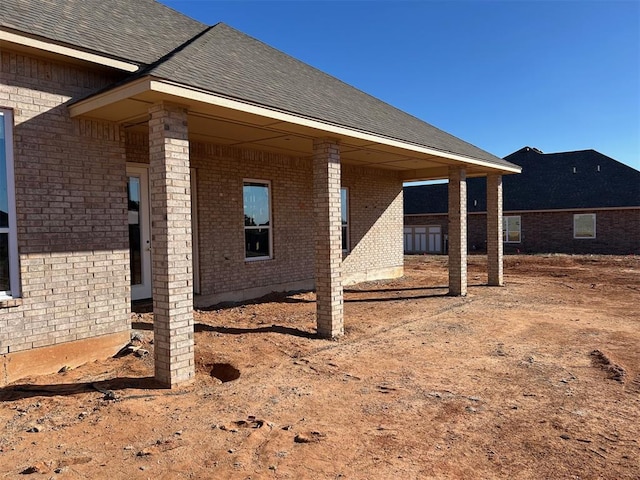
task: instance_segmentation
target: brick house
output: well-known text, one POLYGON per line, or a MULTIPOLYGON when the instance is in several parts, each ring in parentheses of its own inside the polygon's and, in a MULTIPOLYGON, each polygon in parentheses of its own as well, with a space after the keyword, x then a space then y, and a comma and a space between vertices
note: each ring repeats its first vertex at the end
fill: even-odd
POLYGON ((374 98, 225 25, 207 26, 152 0, 5 0, 0 11, 0 324, 1 386, 29 373, 50 371, 110 355, 129 340, 131 300, 153 297, 156 379, 167 387, 190 380, 194 376, 192 306, 260 296, 273 290, 316 289, 318 336, 335 337, 343 333, 342 285, 370 279, 393 278, 403 274, 402 225, 402 183, 414 179, 448 178, 455 185, 450 202, 459 234, 451 234, 450 293, 466 293, 466 249, 453 246, 464 244, 465 175, 485 175, 490 179, 488 228, 492 235, 489 282, 498 285, 502 283, 502 255, 499 226, 502 174, 519 172, 519 168, 374 98))
MULTIPOLYGON (((526 147, 504 158, 522 167, 522 174, 504 177, 503 188, 504 199, 503 236, 505 252, 549 253, 640 254, 640 172, 594 150, 545 154, 534 148, 526 147)), ((409 253, 445 253, 447 229, 447 184, 436 184, 404 188, 405 251, 409 253)), ((486 181, 481 178, 471 178, 467 180, 468 196, 468 248, 470 252, 486 252, 486 181)))

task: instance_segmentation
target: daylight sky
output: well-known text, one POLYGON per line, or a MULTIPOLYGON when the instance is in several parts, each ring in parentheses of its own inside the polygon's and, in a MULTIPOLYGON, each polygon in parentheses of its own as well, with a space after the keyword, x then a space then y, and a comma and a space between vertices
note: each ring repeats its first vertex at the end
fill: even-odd
POLYGON ((160 0, 167 5, 206 24, 225 23, 475 145, 501 157, 529 145, 546 153, 593 149, 640 170, 640 1, 518 1, 402 1, 336 1, 160 0))

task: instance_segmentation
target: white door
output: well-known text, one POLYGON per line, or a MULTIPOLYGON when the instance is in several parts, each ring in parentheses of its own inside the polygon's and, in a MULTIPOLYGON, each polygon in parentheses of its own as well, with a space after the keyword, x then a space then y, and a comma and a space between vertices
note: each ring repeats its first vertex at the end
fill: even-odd
POLYGON ((441 226, 428 226, 428 231, 429 253, 442 253, 441 244, 441 226))
POLYGON ((412 253, 413 251, 413 231, 412 227, 404 227, 404 252, 407 253, 412 253))
POLYGON ((417 253, 425 253, 427 250, 427 231, 426 227, 414 227, 414 251, 417 253))
POLYGON ((132 300, 151 298, 152 292, 151 251, 149 198, 148 179, 148 168, 144 166, 127 166, 128 216, 130 256, 131 284, 131 292, 132 300))

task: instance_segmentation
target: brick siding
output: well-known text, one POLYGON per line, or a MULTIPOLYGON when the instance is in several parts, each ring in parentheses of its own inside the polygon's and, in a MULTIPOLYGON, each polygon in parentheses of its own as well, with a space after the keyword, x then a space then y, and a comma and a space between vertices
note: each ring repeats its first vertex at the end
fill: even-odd
MULTIPOLYGON (((504 216, 519 215, 521 219, 521 243, 504 243, 504 253, 556 253, 579 254, 640 254, 640 208, 634 209, 589 210, 549 212, 504 212, 504 216), (596 213, 596 239, 573 239, 573 215, 577 213, 596 213)), ((486 215, 473 213, 468 216, 468 247, 470 253, 486 253, 486 215)), ((420 216, 405 216, 405 225, 442 225, 442 233, 447 234, 447 215, 422 215, 420 216)))
MULTIPOLYGON (((190 145, 191 164, 196 170, 198 213, 200 296, 195 300, 199 305, 226 300, 248 299, 273 290, 314 288, 315 274, 312 159, 192 141, 190 145), (245 262, 242 184, 246 178, 271 181, 273 236, 273 259, 245 262)), ((358 280, 402 275, 403 258, 402 243, 402 180, 390 172, 341 164, 342 186, 349 188, 349 210, 350 250, 343 258, 344 283, 349 284, 358 280)), ((148 163, 148 140, 138 134, 127 134, 127 154, 138 163, 148 163)))
POLYGON ((59 63, 3 49, 0 53, 0 106, 14 109, 14 136, 17 221, 22 299, 0 310, 0 354, 4 354, 124 331, 130 328, 129 265, 124 137, 118 125, 105 122, 70 119, 65 103, 99 89, 118 79, 104 71, 92 70, 71 64, 59 63))
POLYGON ((344 284, 349 284, 355 281, 403 275, 403 253, 402 220, 403 202, 402 181, 388 171, 343 165, 342 186, 349 188, 349 203, 350 249, 343 261, 344 284))

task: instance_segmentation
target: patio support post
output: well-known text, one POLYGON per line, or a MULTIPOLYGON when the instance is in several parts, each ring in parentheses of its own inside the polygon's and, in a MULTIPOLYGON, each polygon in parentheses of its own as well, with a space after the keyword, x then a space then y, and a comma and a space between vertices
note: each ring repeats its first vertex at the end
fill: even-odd
POLYGON ((449 242, 449 295, 456 296, 465 296, 467 292, 467 195, 466 172, 464 168, 451 166, 449 170, 448 199, 448 212, 449 224, 448 228, 449 242))
POLYGON ((341 194, 341 175, 340 152, 338 141, 334 139, 314 139, 313 148, 313 182, 315 229, 315 258, 317 329, 318 335, 325 338, 333 338, 344 334, 343 313, 342 257, 341 194))
POLYGON ((503 286, 503 249, 502 226, 503 205, 502 184, 502 176, 493 174, 487 176, 487 257, 488 285, 493 286, 503 286))
POLYGON ((155 379, 165 386, 170 387, 192 380, 195 376, 194 353, 193 288, 191 219, 191 204, 187 110, 181 106, 159 103, 150 107, 149 134, 152 253, 155 379))

